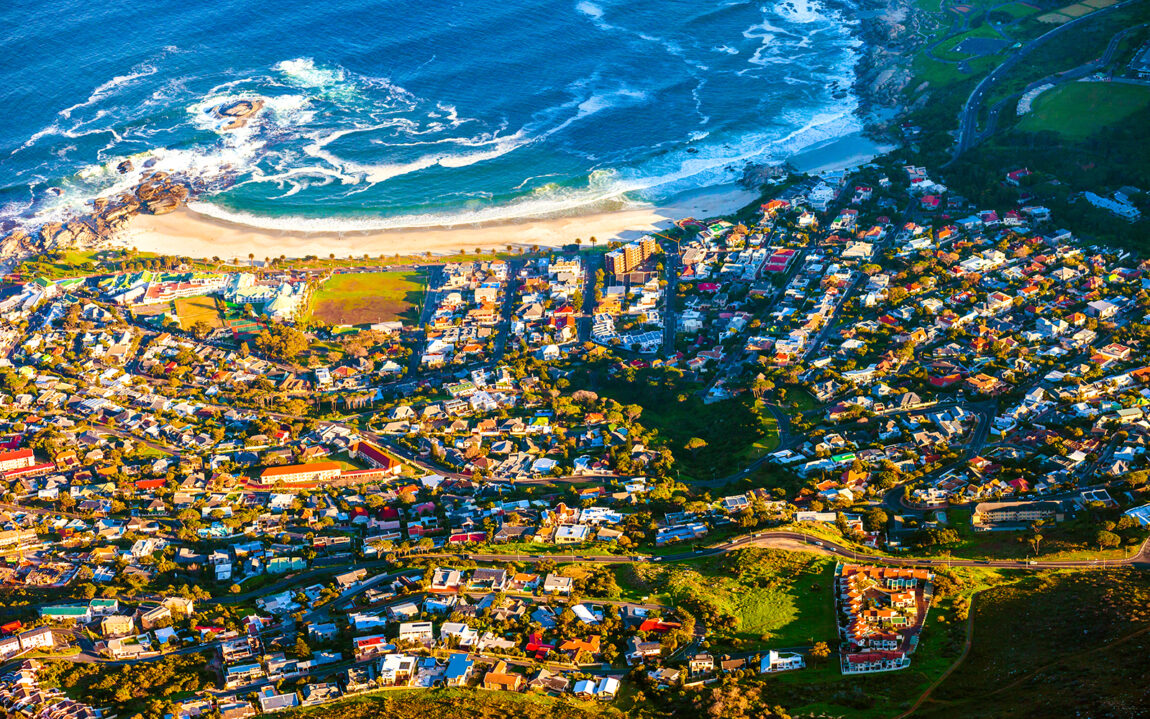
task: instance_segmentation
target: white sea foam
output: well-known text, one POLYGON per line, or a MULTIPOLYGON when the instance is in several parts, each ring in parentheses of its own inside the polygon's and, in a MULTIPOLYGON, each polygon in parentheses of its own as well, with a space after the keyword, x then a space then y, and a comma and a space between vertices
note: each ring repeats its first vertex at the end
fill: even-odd
POLYGON ((158 70, 155 66, 146 64, 134 69, 128 74, 117 76, 97 86, 85 101, 71 106, 60 111, 59 115, 65 118, 70 118, 72 113, 79 108, 90 106, 112 93, 115 89, 125 86, 138 79, 155 74, 158 70))
POLYGON ((302 87, 321 88, 329 87, 344 82, 345 74, 342 68, 330 68, 318 66, 312 58, 297 58, 297 59, 282 61, 276 64, 274 68, 283 74, 289 81, 302 87))
POLYGON ((411 214, 388 217, 349 218, 269 217, 234 211, 206 201, 193 202, 190 208, 207 216, 265 229, 342 232, 439 227, 512 220, 585 211, 609 203, 614 207, 638 206, 691 189, 731 184, 731 168, 749 160, 780 160, 799 151, 857 131, 862 127, 854 114, 854 106, 848 103, 839 110, 822 112, 785 135, 773 137, 767 134, 747 135, 734 145, 718 144, 709 146, 695 155, 679 151, 652 161, 635 170, 602 168, 590 173, 584 186, 576 187, 550 183, 535 188, 529 196, 506 204, 471 208, 456 212, 411 214))

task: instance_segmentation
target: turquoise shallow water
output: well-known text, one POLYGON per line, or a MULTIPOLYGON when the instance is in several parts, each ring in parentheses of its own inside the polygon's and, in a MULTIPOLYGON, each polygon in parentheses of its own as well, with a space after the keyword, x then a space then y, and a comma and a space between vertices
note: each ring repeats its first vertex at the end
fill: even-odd
POLYGON ((610 0, 343 0, 339 2, 280 3, 228 0, 206 3, 164 0, 131 4, 15 0, 0 7, 4 61, 0 66, 0 103, 7 113, 0 127, 0 223, 34 223, 76 212, 94 197, 130 187, 145 170, 162 169, 195 179, 205 187, 194 207, 209 214, 269 227, 342 229, 423 226, 587 210, 628 201, 657 201, 687 190, 730 183, 747 161, 784 159, 804 148, 858 130, 851 85, 858 44, 850 1, 731 2, 610 0), (267 99, 263 112, 241 131, 224 131, 208 110, 222 102, 245 97, 267 99), (121 176, 115 166, 130 157, 136 170, 121 176))

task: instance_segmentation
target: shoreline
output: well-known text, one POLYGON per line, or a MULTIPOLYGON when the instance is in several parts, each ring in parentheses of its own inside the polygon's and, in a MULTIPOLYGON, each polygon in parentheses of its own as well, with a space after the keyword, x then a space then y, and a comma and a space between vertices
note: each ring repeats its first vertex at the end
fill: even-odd
MULTIPOLYGON (((510 221, 425 228, 342 231, 297 231, 269 229, 212 217, 185 207, 164 215, 137 215, 108 243, 111 247, 134 248, 140 251, 204 259, 241 260, 277 257, 301 258, 310 255, 335 257, 445 255, 478 249, 502 251, 511 248, 558 247, 594 237, 601 243, 632 240, 650 232, 666 229, 685 216, 706 219, 734 213, 760 198, 761 193, 732 184, 690 191, 658 205, 553 217, 526 218, 510 221)), ((857 167, 893 149, 876 143, 858 131, 803 150, 787 160, 799 171, 812 174, 857 167)))
POLYGON ((601 245, 614 240, 629 241, 650 232, 670 228, 676 220, 691 216, 702 218, 731 214, 757 199, 760 193, 732 186, 698 191, 657 206, 548 218, 526 218, 518 221, 425 228, 343 231, 294 231, 267 229, 210 217, 185 207, 165 215, 138 215, 110 242, 113 247, 132 247, 143 252, 201 258, 240 259, 274 257, 335 256, 339 258, 378 256, 446 255, 478 249, 503 251, 508 248, 558 247, 574 243, 578 237, 586 243, 594 236, 601 245))

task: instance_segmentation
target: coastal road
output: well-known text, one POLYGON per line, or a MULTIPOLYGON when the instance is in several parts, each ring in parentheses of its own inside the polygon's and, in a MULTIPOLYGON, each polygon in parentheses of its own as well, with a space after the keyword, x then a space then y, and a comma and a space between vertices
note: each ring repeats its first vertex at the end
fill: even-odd
POLYGON ((989 98, 995 85, 1008 75, 1011 70, 1035 50, 1072 29, 1076 29, 1098 17, 1141 0, 1124 0, 1113 5, 1096 10, 1059 26, 1032 40, 1025 43, 1013 54, 980 81, 968 98, 960 114, 956 144, 951 159, 944 167, 949 167, 966 151, 978 143, 982 138, 977 129, 978 119, 985 101, 989 98))

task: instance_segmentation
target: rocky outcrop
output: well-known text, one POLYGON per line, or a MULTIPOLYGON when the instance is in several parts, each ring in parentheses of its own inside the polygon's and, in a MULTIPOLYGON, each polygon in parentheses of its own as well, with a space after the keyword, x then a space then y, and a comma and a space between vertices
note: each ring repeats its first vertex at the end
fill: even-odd
POLYGON ((219 119, 227 121, 220 129, 224 130, 234 130, 244 127, 249 119, 258 113, 264 107, 264 99, 242 99, 220 105, 209 111, 219 119))
MULTIPOLYGON (((159 160, 153 157, 135 163, 127 158, 115 165, 118 174, 142 173, 142 178, 132 190, 116 196, 103 197, 92 200, 90 212, 82 213, 63 222, 47 222, 37 229, 14 229, 4 234, 11 226, 0 226, 0 258, 27 256, 58 248, 87 248, 97 246, 126 227, 136 214, 167 214, 184 206, 193 195, 208 188, 200 178, 185 176, 175 176, 159 171, 152 171, 159 160)), ((222 129, 234 129, 242 127, 262 110, 266 101, 257 97, 232 101, 215 106, 208 112, 225 123, 222 129)), ((59 196, 63 191, 57 187, 48 187, 45 192, 59 196)), ((214 182, 215 187, 225 186, 227 178, 214 182)))
POLYGON ((183 183, 171 180, 166 173, 158 172, 147 178, 136 187, 135 194, 142 209, 152 214, 165 214, 176 210, 186 202, 190 193, 189 187, 183 183))
POLYGON ((743 169, 741 176, 737 181, 740 185, 749 189, 758 190, 767 184, 779 179, 784 178, 794 170, 787 163, 781 164, 748 163, 743 169))
POLYGON ((50 249, 88 248, 96 246, 127 226, 132 217, 140 213, 161 214, 172 212, 185 204, 191 195, 191 188, 188 183, 158 171, 142 180, 131 192, 115 197, 98 198, 92 201, 92 212, 70 219, 67 223, 47 222, 34 234, 22 229, 14 230, 0 240, 0 258, 39 253, 50 249))

